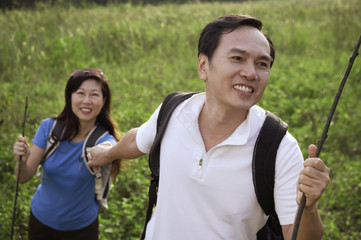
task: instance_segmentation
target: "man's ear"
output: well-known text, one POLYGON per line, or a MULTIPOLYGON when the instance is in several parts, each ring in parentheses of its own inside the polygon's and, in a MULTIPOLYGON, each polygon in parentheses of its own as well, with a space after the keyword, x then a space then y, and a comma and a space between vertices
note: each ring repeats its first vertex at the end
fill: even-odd
POLYGON ((204 54, 200 54, 198 58, 198 72, 200 77, 203 81, 207 81, 208 77, 207 78, 208 62, 208 56, 207 58, 204 54))

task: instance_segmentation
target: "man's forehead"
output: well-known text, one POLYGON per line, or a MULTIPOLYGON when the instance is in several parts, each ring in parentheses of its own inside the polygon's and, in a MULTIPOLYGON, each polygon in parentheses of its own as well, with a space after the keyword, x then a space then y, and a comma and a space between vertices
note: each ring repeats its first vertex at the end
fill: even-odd
POLYGON ((240 49, 237 51, 247 50, 244 48, 252 48, 265 51, 266 55, 270 56, 270 47, 269 43, 267 39, 261 31, 256 28, 249 26, 241 26, 230 32, 222 34, 219 43, 218 47, 224 48, 223 50, 228 49, 225 51, 229 52, 232 48, 233 50, 240 49))

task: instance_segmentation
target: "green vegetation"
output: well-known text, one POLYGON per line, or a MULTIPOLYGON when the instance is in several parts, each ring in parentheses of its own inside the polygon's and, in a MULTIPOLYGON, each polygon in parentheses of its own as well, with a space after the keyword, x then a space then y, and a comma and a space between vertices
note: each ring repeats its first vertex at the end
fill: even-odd
MULTIPOLYGON (((9 239, 16 182, 14 174, 15 160, 12 153, 12 146, 21 129, 25 97, 30 98, 26 126, 26 134, 31 140, 41 120, 60 112, 64 104, 63 95, 66 80, 73 70, 81 68, 100 68, 108 75, 113 94, 113 116, 120 130, 124 132, 145 122, 165 96, 172 91, 202 91, 204 87, 197 74, 197 43, 200 31, 208 21, 225 14, 246 14, 258 17, 264 22, 266 32, 271 36, 276 48, 276 59, 269 84, 260 105, 274 112, 289 124, 290 131, 298 140, 306 158, 308 144, 316 143, 321 134, 334 98, 361 30, 361 5, 358 0, 286 0, 270 1, 265 0, 237 3, 216 3, 172 4, 136 6, 125 4, 103 7, 95 6, 82 8, 39 5, 36 10, 22 10, 4 11, 0 13, 0 175, 2 189, 0 196, 0 239, 9 239)), ((361 151, 359 147, 361 132, 359 125, 361 117, 358 100, 361 96, 361 60, 359 56, 355 62, 337 109, 321 155, 331 169, 332 181, 319 204, 325 228, 325 239, 361 239, 361 151)), ((144 221, 149 174, 146 157, 125 162, 117 183, 109 198, 110 211, 101 211, 100 224, 101 239, 137 239, 141 232, 144 221)), ((16 239, 26 239, 26 230, 31 198, 40 180, 35 177, 28 183, 20 186, 16 219, 16 239)))

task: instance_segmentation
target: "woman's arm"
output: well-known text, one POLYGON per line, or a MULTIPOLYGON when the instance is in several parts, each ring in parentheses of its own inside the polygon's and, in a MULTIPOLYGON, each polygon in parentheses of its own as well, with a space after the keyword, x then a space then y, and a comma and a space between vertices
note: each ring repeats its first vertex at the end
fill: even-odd
POLYGON ((30 180, 35 174, 39 165, 44 154, 45 150, 35 145, 34 145, 30 147, 27 141, 26 137, 19 136, 17 141, 14 145, 14 156, 15 154, 17 160, 17 164, 15 169, 15 173, 17 177, 19 166, 19 160, 21 156, 21 169, 19 178, 19 182, 23 184, 30 180))

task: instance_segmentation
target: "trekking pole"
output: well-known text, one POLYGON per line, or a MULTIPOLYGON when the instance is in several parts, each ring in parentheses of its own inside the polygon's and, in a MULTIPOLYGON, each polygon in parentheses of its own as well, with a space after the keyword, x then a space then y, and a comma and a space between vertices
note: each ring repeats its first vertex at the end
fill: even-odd
MULTIPOLYGON (((358 51, 360 47, 361 43, 361 34, 355 46, 353 53, 350 59, 349 58, 349 63, 346 71, 339 87, 332 106, 329 114, 321 137, 318 141, 318 144, 316 153, 314 157, 319 157, 323 144, 327 137, 328 130, 334 113, 336 108, 343 89, 348 77, 354 62, 359 53, 358 51)), ((306 197, 304 193, 303 193, 301 198, 300 203, 297 214, 295 219, 293 232, 292 235, 292 240, 296 240, 297 238, 298 231, 301 218, 305 205, 306 201, 306 197)))
MULTIPOLYGON (((21 169, 22 156, 19 157, 18 166, 18 171, 16 185, 15 198, 13 212, 12 223, 10 240, 14 239, 13 238, 14 228, 15 217, 17 201, 18 194, 19 180, 20 173, 21 169)), ((25 106, 23 123, 22 128, 22 135, 24 138, 25 134, 25 127, 26 115, 28 104, 28 99, 26 95, 25 102, 25 106)))

